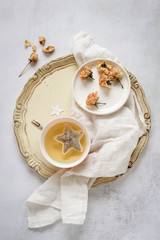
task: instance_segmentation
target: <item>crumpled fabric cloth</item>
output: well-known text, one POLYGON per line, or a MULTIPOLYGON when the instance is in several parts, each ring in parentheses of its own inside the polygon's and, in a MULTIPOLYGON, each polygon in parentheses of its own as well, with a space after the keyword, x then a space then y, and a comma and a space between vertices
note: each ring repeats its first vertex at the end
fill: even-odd
MULTIPOLYGON (((98 116, 90 114, 84 111, 77 105, 73 98, 72 107, 72 116, 81 121, 87 128, 89 132, 91 140, 91 147, 90 152, 85 160, 79 165, 70 169, 62 169, 52 176, 43 184, 27 199, 26 204, 29 228, 36 228, 51 224, 62 218, 62 223, 79 224, 83 224, 86 218, 88 198, 88 191, 91 186, 97 177, 111 177, 126 172, 131 155, 137 144, 139 138, 145 133, 146 129, 144 118, 139 105, 132 91, 125 105, 118 111, 112 114, 104 116, 98 116)), ((105 58, 120 63, 116 57, 110 52, 108 50, 97 45, 90 36, 83 32, 79 32, 73 39, 73 53, 77 63, 80 67, 84 63, 95 58, 105 58)))

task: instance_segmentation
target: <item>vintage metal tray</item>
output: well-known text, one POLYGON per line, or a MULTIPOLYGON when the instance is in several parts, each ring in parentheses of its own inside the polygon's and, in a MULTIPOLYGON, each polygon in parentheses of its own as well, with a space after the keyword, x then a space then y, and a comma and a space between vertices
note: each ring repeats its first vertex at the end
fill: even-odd
MULTIPOLYGON (((17 100, 14 115, 14 130, 18 143, 20 151, 25 158, 29 166, 35 169, 38 174, 45 178, 48 178, 55 173, 58 169, 47 162, 42 155, 40 151, 39 144, 40 131, 35 128, 31 123, 32 118, 38 121, 43 125, 52 120, 55 116, 51 116, 51 106, 58 104, 65 110, 61 115, 70 116, 72 89, 72 79, 78 67, 76 63, 73 55, 68 55, 51 61, 38 69, 25 85, 23 90, 17 100)), ((131 86, 134 91, 143 113, 147 127, 147 132, 140 138, 136 148, 133 153, 129 162, 128 171, 138 159, 148 141, 151 124, 150 113, 150 109, 146 100, 144 92, 134 75, 128 72, 131 82, 131 86)), ((106 183, 112 182, 121 176, 122 174, 114 177, 104 178, 97 178, 91 187, 96 187, 106 183)))

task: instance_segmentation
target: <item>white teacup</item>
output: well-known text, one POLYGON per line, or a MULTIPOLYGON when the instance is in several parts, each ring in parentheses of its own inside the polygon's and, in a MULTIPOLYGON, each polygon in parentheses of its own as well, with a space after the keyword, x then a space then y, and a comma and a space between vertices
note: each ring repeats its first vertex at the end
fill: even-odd
POLYGON ((40 137, 40 148, 43 155, 46 160, 53 165, 60 168, 70 168, 75 166, 81 163, 87 156, 89 152, 90 148, 90 138, 87 129, 77 120, 73 118, 69 117, 61 117, 53 120, 47 124, 43 127, 38 123, 36 121, 32 121, 32 123, 42 130, 40 137), (59 123, 61 123, 62 122, 72 123, 80 127, 83 131, 86 137, 86 141, 87 143, 84 152, 79 159, 73 162, 69 162, 64 163, 57 161, 49 156, 45 148, 45 137, 50 128, 59 123))

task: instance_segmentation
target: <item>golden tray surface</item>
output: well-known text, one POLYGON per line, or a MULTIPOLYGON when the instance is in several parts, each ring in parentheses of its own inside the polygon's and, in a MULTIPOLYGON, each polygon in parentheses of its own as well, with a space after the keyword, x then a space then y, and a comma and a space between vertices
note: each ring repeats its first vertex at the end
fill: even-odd
MULTIPOLYGON (((42 155, 40 149, 39 145, 40 131, 33 126, 30 122, 34 119, 38 121, 43 125, 55 118, 54 116, 51 116, 51 106, 58 104, 64 111, 60 116, 70 116, 72 92, 72 79, 78 67, 73 55, 67 55, 67 56, 56 59, 49 62, 37 70, 33 76, 28 80, 17 100, 13 118, 14 118, 14 130, 18 143, 20 151, 25 158, 29 166, 35 169, 38 174, 45 178, 48 178, 55 173, 58 169, 47 162, 42 155)), ((147 132, 140 138, 136 147, 131 156, 127 171, 129 170, 138 159, 141 153, 147 144, 149 136, 149 131, 151 126, 150 111, 143 89, 133 74, 128 72, 131 82, 131 87, 135 94, 139 103, 144 116, 147 127, 147 132)), ((97 187, 103 184, 111 182, 119 178, 122 174, 113 177, 97 178, 91 187, 97 187)))

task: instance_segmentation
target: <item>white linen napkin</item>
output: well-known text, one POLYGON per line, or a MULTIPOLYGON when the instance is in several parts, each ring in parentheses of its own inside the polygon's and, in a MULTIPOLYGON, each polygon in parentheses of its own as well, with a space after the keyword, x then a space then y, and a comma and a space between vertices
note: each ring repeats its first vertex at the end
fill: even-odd
MULTIPOLYGON (((28 228, 36 228, 51 224, 61 218, 63 223, 83 224, 86 217, 88 197, 88 190, 91 186, 97 177, 111 177, 125 172, 128 166, 131 154, 135 148, 139 138, 141 136, 145 133, 146 129, 144 118, 139 105, 132 91, 125 105, 118 111, 112 114, 105 116, 98 116, 90 114, 82 110, 73 99, 72 110, 72 116, 80 120, 88 129, 91 139, 91 147, 90 152, 85 160, 79 165, 71 169, 62 169, 52 176, 30 196, 26 202, 27 213, 28 217, 28 228)), ((80 31, 73 40, 73 52, 77 63, 80 67, 84 63, 92 59, 101 57, 113 60, 119 63, 118 59, 110 52, 106 49, 98 46, 86 33, 80 31)))

